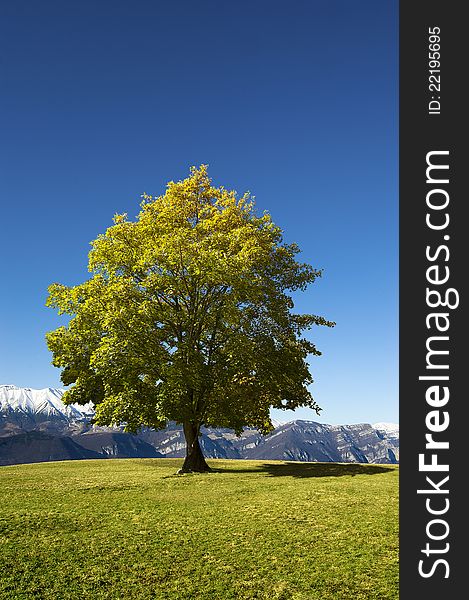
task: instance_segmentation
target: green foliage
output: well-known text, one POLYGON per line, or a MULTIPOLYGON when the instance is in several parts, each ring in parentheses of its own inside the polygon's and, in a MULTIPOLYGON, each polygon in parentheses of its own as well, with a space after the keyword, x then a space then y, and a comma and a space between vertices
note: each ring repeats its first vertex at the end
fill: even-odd
POLYGON ((310 266, 296 261, 298 246, 283 242, 281 229, 273 223, 269 214, 256 216, 249 193, 238 199, 235 192, 213 187, 205 166, 191 169, 191 176, 180 182, 170 182, 164 195, 157 198, 144 194, 137 221, 129 221, 126 214, 114 216, 114 225, 94 241, 89 256, 90 280, 73 288, 54 283, 49 289, 48 305, 71 317, 69 324, 47 334, 47 341, 55 366, 62 368, 62 381, 73 386, 64 396, 64 401, 82 403, 92 401, 97 405, 95 422, 102 425, 123 423, 132 432, 142 426, 163 427, 168 420, 234 428, 239 433, 244 426, 254 426, 265 432, 271 430, 269 411, 270 407, 292 409, 303 406, 319 410, 307 387, 312 381, 306 360, 308 354, 319 355, 319 350, 301 334, 314 325, 335 325, 318 316, 294 314, 290 292, 304 289, 322 274, 310 266))
POLYGON ((213 473, 181 476, 172 475, 179 459, 127 459, 123 460, 76 461, 0 467, 0 486, 3 493, 0 508, 0 599, 5 600, 335 600, 398 600, 398 467, 390 466, 319 463, 295 463, 209 460, 213 473))

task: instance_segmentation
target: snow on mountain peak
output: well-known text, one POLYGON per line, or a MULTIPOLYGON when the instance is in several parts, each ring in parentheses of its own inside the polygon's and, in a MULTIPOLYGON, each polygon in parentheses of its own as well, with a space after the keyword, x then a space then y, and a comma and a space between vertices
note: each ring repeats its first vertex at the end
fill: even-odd
POLYGON ((277 428, 286 424, 287 422, 288 421, 283 421, 273 418, 271 418, 272 426, 273 424, 274 428, 277 428))
MULTIPOLYGON (((92 403, 83 406, 79 405, 65 405, 62 400, 65 390, 58 388, 46 388, 42 389, 24 388, 13 385, 0 385, 0 412, 6 413, 11 412, 18 412, 30 415, 38 415, 42 417, 57 417, 68 421, 81 420, 89 417, 95 412, 92 403)), ((312 421, 298 420, 286 423, 275 419, 271 419, 275 429, 282 428, 288 425, 309 426, 317 431, 332 431, 339 430, 344 426, 323 424, 312 421)), ((380 422, 372 425, 373 428, 392 438, 399 438, 399 425, 394 423, 380 422)), ((360 428, 364 425, 350 425, 349 428, 360 428)))
POLYGON ((389 435, 394 435, 399 436, 399 425, 394 423, 383 422, 379 422, 372 425, 375 430, 381 431, 389 435))
POLYGON ((76 405, 65 405, 62 400, 65 390, 57 388, 46 388, 42 389, 22 388, 12 385, 0 385, 0 411, 5 412, 9 411, 22 412, 28 414, 62 417, 68 420, 84 418, 90 411, 90 407, 80 407, 76 405))

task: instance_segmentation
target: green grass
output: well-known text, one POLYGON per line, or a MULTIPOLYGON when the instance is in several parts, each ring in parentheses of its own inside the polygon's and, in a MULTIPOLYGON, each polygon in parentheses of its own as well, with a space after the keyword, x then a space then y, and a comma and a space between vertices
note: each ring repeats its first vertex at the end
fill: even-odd
POLYGON ((215 472, 208 474, 174 475, 182 461, 169 459, 130 459, 122 460, 75 461, 0 467, 0 598, 32 600, 92 599, 151 600, 202 599, 382 600, 398 599, 398 468, 390 466, 322 463, 285 463, 273 461, 209 461, 215 472))

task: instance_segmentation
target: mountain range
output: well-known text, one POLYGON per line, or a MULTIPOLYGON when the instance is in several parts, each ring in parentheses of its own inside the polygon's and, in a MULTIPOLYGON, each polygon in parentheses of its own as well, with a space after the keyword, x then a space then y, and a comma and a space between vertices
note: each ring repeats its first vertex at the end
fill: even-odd
MULTIPOLYGON (((0 465, 61 460, 71 460, 93 458, 182 457, 185 453, 184 435, 180 426, 170 422, 165 430, 144 429, 136 435, 125 433, 121 427, 100 427, 89 424, 93 414, 93 406, 64 405, 62 398, 64 390, 52 388, 38 390, 10 385, 0 385, 0 465)), ((382 463, 399 463, 399 425, 387 423, 342 425, 329 425, 311 421, 296 420, 286 423, 274 423, 276 429, 266 437, 255 429, 247 427, 238 438, 231 429, 202 428, 201 445, 206 457, 211 458, 337 462, 382 463)))

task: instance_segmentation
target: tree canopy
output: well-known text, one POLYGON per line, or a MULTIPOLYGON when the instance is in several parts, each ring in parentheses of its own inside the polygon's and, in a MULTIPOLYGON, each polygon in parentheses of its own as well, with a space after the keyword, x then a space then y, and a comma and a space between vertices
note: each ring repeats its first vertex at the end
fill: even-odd
POLYGON ((183 425, 187 443, 187 455, 183 470, 207 470, 198 442, 200 426, 227 427, 240 433, 245 426, 253 426, 265 433, 271 431, 270 408, 293 409, 305 406, 320 411, 308 388, 312 381, 306 357, 321 354, 302 333, 315 325, 335 325, 321 316, 293 313, 292 291, 305 290, 322 272, 297 261, 298 245, 284 243, 281 229, 273 223, 269 213, 257 216, 251 196, 213 186, 205 165, 192 169, 188 179, 168 183, 165 194, 155 198, 144 193, 140 213, 134 222, 126 214, 114 215, 114 225, 92 242, 89 257, 90 279, 71 288, 57 283, 50 286, 47 305, 70 317, 68 324, 47 334, 47 344, 53 355, 53 364, 62 369, 61 378, 66 386, 74 384, 64 395, 65 403, 95 403, 95 423, 99 425, 125 424, 126 430, 135 432, 141 427, 162 428, 171 420, 183 425))

